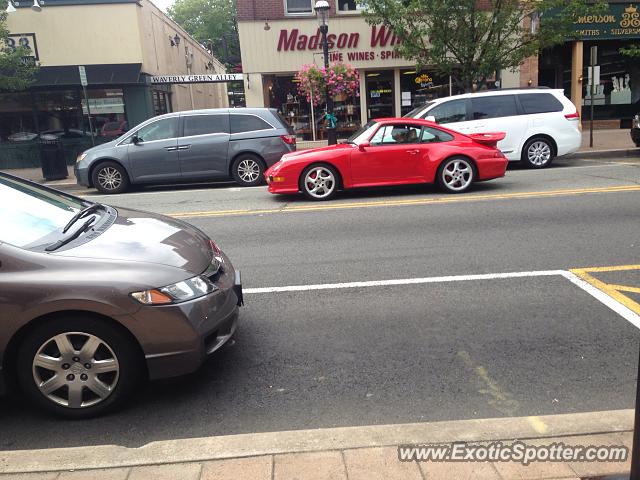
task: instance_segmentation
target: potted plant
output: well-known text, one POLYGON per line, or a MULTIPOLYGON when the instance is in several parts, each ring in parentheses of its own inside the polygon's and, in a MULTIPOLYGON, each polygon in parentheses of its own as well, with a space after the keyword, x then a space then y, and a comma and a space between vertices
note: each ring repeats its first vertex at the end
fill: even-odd
POLYGON ((325 99, 325 89, 327 89, 329 94, 337 101, 342 101, 351 96, 359 96, 359 75, 357 70, 350 65, 338 62, 331 65, 327 68, 317 66, 313 64, 304 65, 296 75, 299 92, 306 97, 309 102, 316 106, 324 103, 325 99))

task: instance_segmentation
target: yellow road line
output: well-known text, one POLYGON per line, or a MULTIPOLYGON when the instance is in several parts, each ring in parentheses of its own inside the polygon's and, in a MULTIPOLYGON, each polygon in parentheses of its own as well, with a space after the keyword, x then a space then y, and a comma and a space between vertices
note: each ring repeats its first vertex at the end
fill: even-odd
POLYGON ((632 293, 639 293, 640 295, 640 288, 636 287, 627 286, 623 285, 609 284, 610 288, 614 289, 614 290, 627 292, 632 293))
POLYGON ((600 267, 585 267, 574 270, 593 273, 602 272, 612 272, 621 271, 636 270, 640 270, 640 264, 633 265, 610 266, 600 267))
MULTIPOLYGON (((588 273, 603 272, 612 272, 619 271, 640 270, 640 265, 624 265, 620 266, 600 267, 595 267, 572 269, 570 271, 594 287, 602 291, 635 313, 640 315, 640 304, 620 292, 620 290, 634 287, 629 287, 605 283, 593 277, 588 273), (622 289, 615 287, 624 287, 622 289)), ((640 293, 640 289, 635 289, 631 291, 639 290, 640 293)))
POLYGON ((177 218, 216 217, 244 215, 256 215, 278 213, 304 212, 377 207, 437 204, 443 204, 505 199, 520 199, 544 197, 576 195, 595 193, 640 192, 640 185, 631 185, 629 186, 601 187, 525 192, 502 194, 494 194, 472 195, 411 199, 366 201, 330 204, 331 203, 293 206, 284 206, 280 208, 260 209, 243 209, 212 211, 178 212, 166 214, 177 218))

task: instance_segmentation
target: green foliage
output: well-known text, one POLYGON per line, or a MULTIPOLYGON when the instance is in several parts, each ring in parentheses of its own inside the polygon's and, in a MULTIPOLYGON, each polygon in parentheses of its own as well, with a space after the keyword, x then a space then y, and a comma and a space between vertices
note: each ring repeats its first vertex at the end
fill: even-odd
POLYGON ((573 33, 572 23, 578 16, 601 11, 606 4, 585 0, 455 0, 359 0, 365 9, 365 16, 370 24, 383 24, 395 32, 401 41, 395 48, 404 58, 415 61, 418 68, 429 66, 442 74, 452 76, 460 87, 470 92, 474 83, 481 86, 499 70, 518 67, 523 60, 539 51, 570 39, 573 33), (532 16, 540 16, 539 27, 533 33, 530 24, 532 16))
POLYGON ((6 42, 9 32, 6 26, 7 12, 6 13, 7 2, 0 0, 0 91, 17 91, 26 89, 35 82, 35 77, 38 67, 29 63, 25 63, 24 58, 28 57, 29 52, 23 47, 13 49, 8 47, 6 42))
POLYGON ((640 57, 640 45, 632 45, 627 48, 621 48, 620 51, 623 54, 632 57, 640 57))
POLYGON ((240 50, 236 17, 235 0, 177 0, 168 10, 169 16, 179 24, 197 40, 209 48, 209 43, 212 43, 214 56, 224 63, 231 64, 239 62, 240 50))

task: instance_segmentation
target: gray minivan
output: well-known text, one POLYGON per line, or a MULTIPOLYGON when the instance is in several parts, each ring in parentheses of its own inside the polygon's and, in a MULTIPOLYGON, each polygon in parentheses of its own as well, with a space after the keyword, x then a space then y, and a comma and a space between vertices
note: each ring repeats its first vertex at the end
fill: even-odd
POLYGON ((211 109, 176 112, 154 117, 140 124, 122 136, 110 142, 91 148, 78 156, 74 171, 78 183, 88 187, 94 187, 104 193, 122 193, 132 184, 152 184, 203 181, 232 178, 241 186, 254 186, 262 183, 264 171, 279 160, 284 154, 296 150, 296 138, 290 125, 275 109, 263 108, 238 108, 234 109, 211 109))

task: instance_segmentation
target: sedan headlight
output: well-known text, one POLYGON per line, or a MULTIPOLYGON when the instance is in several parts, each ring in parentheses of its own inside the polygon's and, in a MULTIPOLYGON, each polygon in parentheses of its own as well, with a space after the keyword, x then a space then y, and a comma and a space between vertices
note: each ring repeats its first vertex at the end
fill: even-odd
POLYGON ((78 155, 76 159, 76 163, 78 163, 84 159, 87 155, 86 153, 82 153, 78 155))
POLYGON ((208 294, 218 289, 206 276, 197 276, 192 278, 169 285, 164 287, 136 292, 131 293, 131 296, 139 302, 146 305, 158 305, 178 303, 194 299, 208 294))

